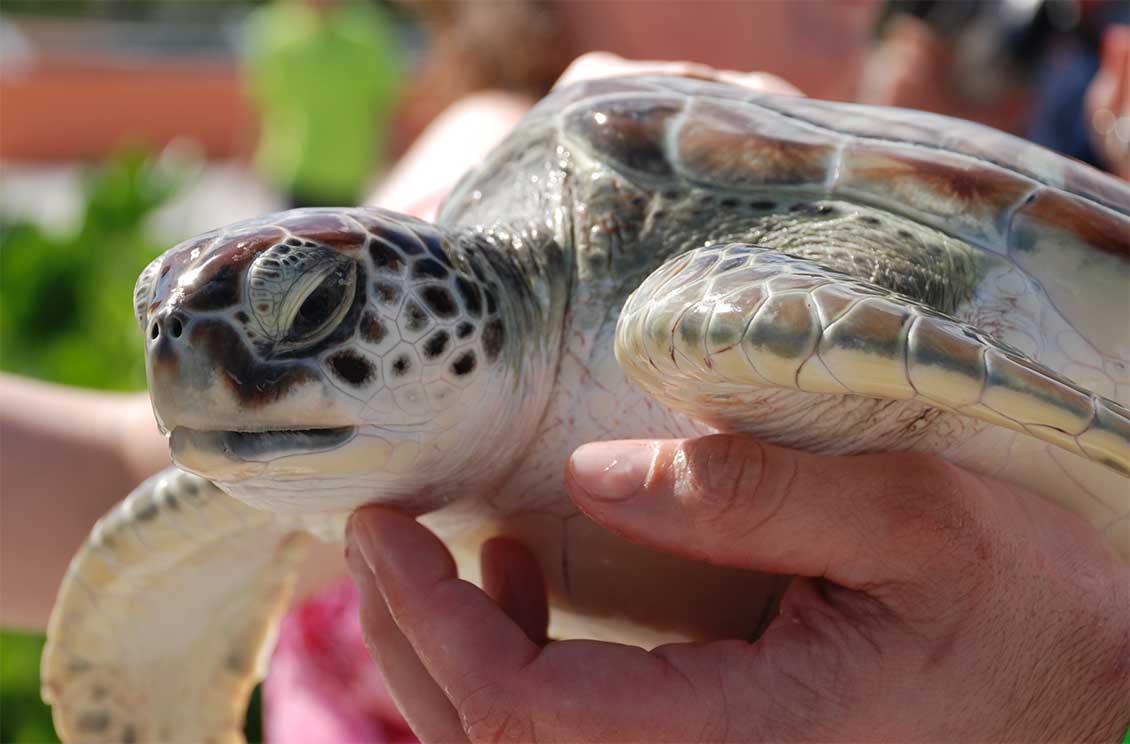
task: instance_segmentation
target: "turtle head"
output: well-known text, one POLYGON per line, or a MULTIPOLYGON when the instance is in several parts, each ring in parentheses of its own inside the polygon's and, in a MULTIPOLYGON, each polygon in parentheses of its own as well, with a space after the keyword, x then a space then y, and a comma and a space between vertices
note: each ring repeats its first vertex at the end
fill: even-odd
POLYGON ((508 432, 519 380, 518 350, 508 344, 508 320, 486 263, 460 253, 438 228, 411 218, 375 209, 295 210, 235 225, 183 242, 145 268, 134 291, 137 318, 145 337, 148 384, 156 415, 178 466, 213 480, 235 496, 256 505, 303 511, 335 511, 378 500, 425 510, 439 505, 448 485, 473 483, 472 474, 486 477, 506 463, 507 446, 520 446, 508 432))

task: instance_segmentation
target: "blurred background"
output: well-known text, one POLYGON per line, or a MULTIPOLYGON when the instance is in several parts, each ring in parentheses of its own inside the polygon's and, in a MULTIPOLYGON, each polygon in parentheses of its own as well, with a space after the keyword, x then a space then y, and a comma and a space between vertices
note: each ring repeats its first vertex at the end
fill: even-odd
MULTIPOLYGON (((1081 0, 908 0, 839 0, 720 2, 640 1, 418 0, 4 0, 0 5, 0 370, 97 389, 142 390, 145 376, 130 303, 133 282, 148 260, 184 238, 237 220, 292 206, 365 203, 388 170, 439 113, 470 94, 497 90, 532 102, 546 92, 572 59, 589 50, 607 50, 634 59, 684 60, 737 70, 761 70, 781 76, 809 96, 931 110, 991 124, 1126 177, 1130 174, 1130 4, 1081 0)), ((54 741, 54 733, 37 687, 41 636, 13 630, 0 634, 0 742, 54 741)), ((248 718, 252 740, 260 736, 255 710, 248 718)), ((9 567, 4 580, 18 581, 19 567, 9 567)))

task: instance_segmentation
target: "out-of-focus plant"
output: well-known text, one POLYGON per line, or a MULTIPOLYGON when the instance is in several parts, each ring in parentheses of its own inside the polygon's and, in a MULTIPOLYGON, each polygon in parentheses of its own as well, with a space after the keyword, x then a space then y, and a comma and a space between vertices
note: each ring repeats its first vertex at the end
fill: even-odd
MULTIPOLYGON (((83 213, 77 230, 60 237, 32 222, 0 214, 0 368, 48 380, 105 389, 140 389, 144 387, 142 340, 132 313, 132 286, 143 266, 168 246, 148 233, 145 222, 152 212, 175 194, 188 177, 189 170, 170 158, 157 159, 138 149, 126 149, 86 176, 83 213)), ((38 669, 43 637, 3 631, 0 635, 0 742, 56 742, 49 709, 40 701, 38 669)))
POLYGON ((0 368, 44 379, 104 389, 130 390, 144 388, 144 372, 140 338, 132 312, 132 288, 138 273, 153 258, 168 247, 148 233, 145 220, 185 183, 186 170, 135 149, 124 150, 87 176, 85 206, 78 229, 60 238, 30 221, 0 215, 0 368))

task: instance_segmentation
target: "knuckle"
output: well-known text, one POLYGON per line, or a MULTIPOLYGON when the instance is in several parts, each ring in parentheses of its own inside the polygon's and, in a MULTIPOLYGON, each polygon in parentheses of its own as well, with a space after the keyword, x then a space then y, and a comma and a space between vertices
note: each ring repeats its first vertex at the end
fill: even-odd
POLYGON ((460 720, 469 739, 473 742, 527 741, 533 740, 533 731, 531 723, 523 716, 521 705, 516 705, 511 695, 494 684, 486 683, 464 697, 456 707, 460 720))
POLYGON ((761 489, 765 463, 765 453, 763 445, 755 439, 728 435, 714 435, 684 442, 676 456, 676 490, 682 499, 693 507, 702 519, 709 521, 723 520, 736 510, 753 502, 761 489))

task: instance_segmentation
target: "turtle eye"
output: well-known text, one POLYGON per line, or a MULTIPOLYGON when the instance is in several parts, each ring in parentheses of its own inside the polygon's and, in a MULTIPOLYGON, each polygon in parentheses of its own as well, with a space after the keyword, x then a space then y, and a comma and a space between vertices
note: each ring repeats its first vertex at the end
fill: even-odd
POLYGON ((336 327, 345 314, 352 302, 355 288, 355 265, 350 262, 346 264, 340 264, 309 293, 298 307, 283 343, 289 345, 305 345, 317 342, 336 327))
POLYGON ((255 320, 266 341, 276 348, 284 350, 305 347, 316 343, 330 333, 345 316, 354 299, 357 268, 355 261, 333 249, 313 244, 297 246, 281 242, 259 256, 249 270, 246 281, 247 310, 255 320))

